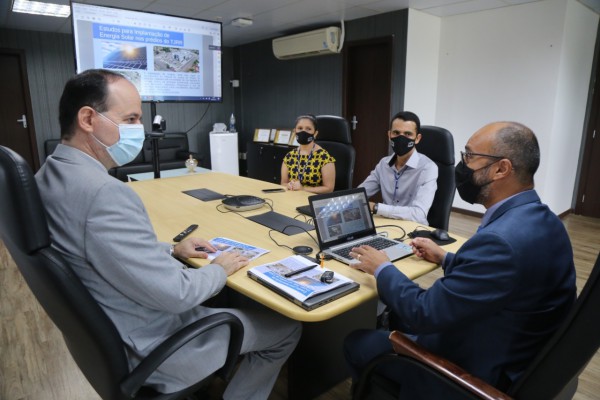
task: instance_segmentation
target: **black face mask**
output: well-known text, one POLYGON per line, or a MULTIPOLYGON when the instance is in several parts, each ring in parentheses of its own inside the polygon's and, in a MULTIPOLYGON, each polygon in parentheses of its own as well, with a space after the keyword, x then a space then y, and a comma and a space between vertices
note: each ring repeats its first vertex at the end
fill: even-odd
POLYGON ((300 132, 296 132, 296 139, 298 143, 302 145, 306 145, 314 141, 314 135, 309 133, 305 131, 298 131, 300 132))
POLYGON ((473 170, 460 161, 455 168, 455 175, 456 187, 461 198, 465 201, 471 204, 476 203, 483 187, 491 183, 493 179, 483 184, 479 185, 474 182, 473 176, 475 172, 489 167, 493 163, 481 168, 477 170, 473 170))
POLYGON ((415 143, 415 139, 410 139, 404 136, 400 135, 390 139, 392 148, 394 152, 397 156, 402 156, 406 154, 414 148, 415 143))

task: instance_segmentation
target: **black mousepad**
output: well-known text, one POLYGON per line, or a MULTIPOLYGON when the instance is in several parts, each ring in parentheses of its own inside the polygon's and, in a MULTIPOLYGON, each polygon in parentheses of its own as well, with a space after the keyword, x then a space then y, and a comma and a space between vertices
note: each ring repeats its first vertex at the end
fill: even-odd
POLYGON ((421 237, 428 238, 430 239, 437 244, 441 246, 445 245, 450 244, 456 241, 456 239, 451 237, 447 240, 442 241, 432 237, 431 235, 431 231, 426 230, 422 229, 424 230, 416 230, 408 234, 409 238, 421 237))
POLYGON ((202 189, 188 190, 182 192, 203 201, 209 201, 221 199, 225 198, 225 196, 221 194, 205 188, 200 188, 202 189))
POLYGON ((276 230, 289 236, 294 235, 308 231, 314 230, 314 226, 272 211, 270 211, 265 213, 248 217, 247 218, 269 228, 276 230))

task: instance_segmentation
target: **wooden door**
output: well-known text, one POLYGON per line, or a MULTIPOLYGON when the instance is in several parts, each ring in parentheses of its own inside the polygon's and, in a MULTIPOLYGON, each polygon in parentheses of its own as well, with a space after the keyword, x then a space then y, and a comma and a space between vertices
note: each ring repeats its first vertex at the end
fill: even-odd
POLYGON ((6 49, 0 49, 0 76, 2 76, 2 84, 3 92, 0 98, 0 145, 10 148, 22 156, 35 172, 39 168, 39 162, 36 139, 33 124, 33 116, 25 63, 25 55, 22 50, 6 49))
POLYGON ((392 50, 392 37, 347 43, 344 55, 344 115, 351 125, 352 141, 356 151, 356 162, 353 180, 353 187, 358 186, 369 174, 380 160, 389 153, 389 142, 387 136, 391 114, 392 50))
MULTIPOLYGON (((599 107, 600 99, 596 98, 594 101, 595 106, 592 112, 589 126, 586 132, 584 154, 582 164, 581 177, 578 192, 575 213, 591 217, 600 218, 600 112, 599 107)), ((596 87, 595 97, 599 97, 600 88, 596 87)))
POLYGON ((592 100, 588 115, 587 126, 584 139, 583 138, 584 145, 583 156, 581 164, 580 175, 575 206, 575 213, 590 217, 600 218, 600 41, 597 41, 595 52, 595 73, 592 90, 592 100))

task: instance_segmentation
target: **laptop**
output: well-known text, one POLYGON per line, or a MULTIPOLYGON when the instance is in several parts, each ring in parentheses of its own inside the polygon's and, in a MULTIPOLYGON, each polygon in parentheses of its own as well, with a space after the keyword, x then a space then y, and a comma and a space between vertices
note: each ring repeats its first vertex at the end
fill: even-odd
POLYGON ((347 264, 359 263, 348 254, 352 248, 364 244, 368 244, 385 252, 392 262, 413 255, 411 246, 404 243, 377 235, 373 219, 370 210, 367 196, 364 187, 342 191, 338 191, 326 194, 315 195, 308 198, 314 216, 314 224, 317 234, 320 250, 337 260, 347 264))

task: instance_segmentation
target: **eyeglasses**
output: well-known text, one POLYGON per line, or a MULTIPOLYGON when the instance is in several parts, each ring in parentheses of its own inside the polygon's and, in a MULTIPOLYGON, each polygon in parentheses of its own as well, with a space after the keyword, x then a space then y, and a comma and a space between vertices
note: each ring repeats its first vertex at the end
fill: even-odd
POLYGON ((460 151, 461 157, 462 160, 464 164, 468 164, 475 156, 491 158, 498 159, 502 159, 507 157, 502 156, 492 155, 487 154, 470 152, 466 152, 460 151))

